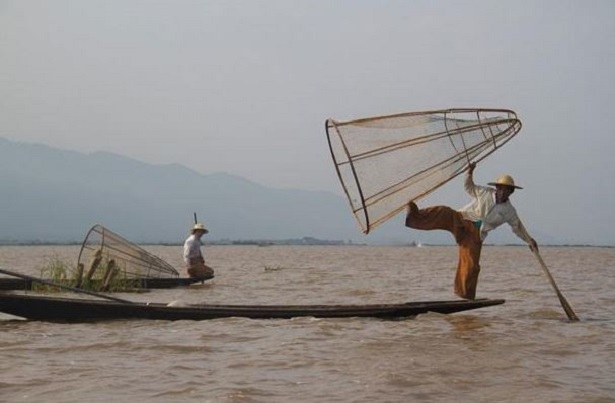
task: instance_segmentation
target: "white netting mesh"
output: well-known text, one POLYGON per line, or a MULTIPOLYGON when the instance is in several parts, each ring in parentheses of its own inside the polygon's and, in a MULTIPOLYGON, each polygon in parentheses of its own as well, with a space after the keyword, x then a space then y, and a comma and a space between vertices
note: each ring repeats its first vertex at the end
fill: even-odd
POLYGON ((340 122, 330 119, 325 124, 332 155, 339 177, 352 209, 362 229, 366 233, 403 210, 410 199, 415 200, 425 196, 466 170, 469 162, 477 162, 483 159, 512 138, 521 128, 521 122, 513 111, 490 109, 450 109, 434 111, 415 112, 340 122))

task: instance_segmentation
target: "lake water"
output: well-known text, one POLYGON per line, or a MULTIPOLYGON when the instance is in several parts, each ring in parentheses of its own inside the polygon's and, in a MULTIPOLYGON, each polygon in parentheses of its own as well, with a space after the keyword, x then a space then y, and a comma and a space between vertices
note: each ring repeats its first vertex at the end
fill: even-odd
MULTIPOLYGON (((25 402, 319 402, 614 402, 615 394, 615 248, 541 248, 541 252, 558 286, 582 321, 569 323, 556 295, 528 247, 485 246, 483 250, 482 268, 477 297, 507 299, 504 305, 450 315, 429 314, 398 322, 373 319, 334 319, 254 320, 235 318, 206 321, 118 321, 84 324, 57 324, 16 320, 0 313, 0 401, 25 402)), ((134 301, 243 304, 358 304, 455 299, 452 288, 457 255, 456 247, 286 246, 212 246, 205 249, 208 261, 216 270, 216 278, 207 285, 187 288, 115 295, 134 301)), ((73 246, 0 246, 0 267, 36 276, 51 258, 74 263, 80 248, 73 246)), ((181 246, 143 246, 176 267, 181 267, 181 246)))

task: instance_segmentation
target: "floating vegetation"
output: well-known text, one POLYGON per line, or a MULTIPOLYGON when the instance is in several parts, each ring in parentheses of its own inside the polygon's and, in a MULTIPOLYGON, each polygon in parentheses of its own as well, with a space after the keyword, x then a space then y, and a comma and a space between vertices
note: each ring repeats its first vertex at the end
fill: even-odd
POLYGON ((266 271, 264 272, 270 272, 284 270, 284 269, 288 269, 288 267, 278 266, 265 266, 264 270, 266 271))

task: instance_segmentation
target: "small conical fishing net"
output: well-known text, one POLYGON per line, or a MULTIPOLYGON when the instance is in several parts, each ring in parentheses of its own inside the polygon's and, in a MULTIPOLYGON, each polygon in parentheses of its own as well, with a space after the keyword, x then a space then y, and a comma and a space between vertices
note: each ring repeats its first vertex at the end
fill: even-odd
POLYGON ((160 258, 125 239, 119 235, 100 225, 95 225, 88 232, 81 248, 78 259, 78 266, 87 280, 94 278, 96 272, 106 272, 97 277, 107 279, 112 275, 121 274, 123 278, 147 278, 176 277, 180 275, 175 268, 160 258))
POLYGON ((416 200, 429 194, 466 170, 469 163, 481 161, 512 138, 521 128, 521 122, 513 111, 493 109, 450 109, 446 110, 407 113, 341 122, 330 119, 326 120, 326 130, 331 152, 340 181, 362 230, 366 233, 405 209, 409 200, 416 200))

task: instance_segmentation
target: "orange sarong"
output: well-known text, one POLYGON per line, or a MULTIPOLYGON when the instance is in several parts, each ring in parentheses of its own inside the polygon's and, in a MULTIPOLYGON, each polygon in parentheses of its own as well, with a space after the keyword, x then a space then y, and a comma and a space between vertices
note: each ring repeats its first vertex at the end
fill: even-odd
POLYGON ((457 270, 454 285, 455 294, 466 299, 475 299, 478 279, 480 268, 479 262, 482 245, 479 228, 476 227, 472 221, 465 220, 459 212, 447 206, 436 206, 418 210, 414 208, 410 210, 406 218, 406 226, 412 228, 422 230, 445 230, 450 232, 454 235, 456 242, 459 246, 459 257, 457 270))

